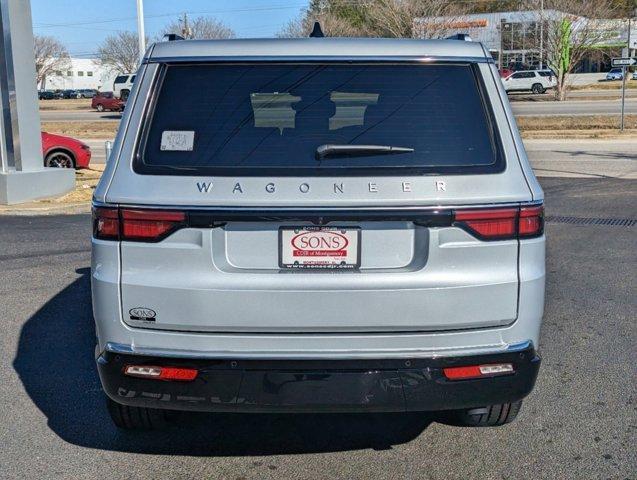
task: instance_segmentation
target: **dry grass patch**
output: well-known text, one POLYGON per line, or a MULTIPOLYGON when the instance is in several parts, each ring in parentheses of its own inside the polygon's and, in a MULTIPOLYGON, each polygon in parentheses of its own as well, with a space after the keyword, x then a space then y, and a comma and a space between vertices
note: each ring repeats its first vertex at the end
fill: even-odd
POLYGON ((91 110, 91 99, 58 99, 56 100, 39 100, 39 109, 42 110, 91 110))
MULTIPOLYGON (((621 90, 622 86, 622 81, 603 81, 595 84, 579 85, 573 85, 569 88, 572 90, 621 90)), ((631 80, 631 76, 629 76, 626 82, 626 89, 637 89, 637 81, 631 80)))
MULTIPOLYGON (((614 130, 618 131, 619 127, 620 119, 618 115, 578 115, 574 116, 522 116, 516 118, 520 131, 526 132, 531 131, 576 130, 614 130)), ((637 129, 637 115, 625 115, 625 129, 637 129)))
POLYGON ((91 201, 93 193, 95 189, 103 171, 103 165, 99 165, 95 168, 78 170, 76 172, 76 185, 74 190, 61 197, 37 201, 37 203, 44 205, 55 205, 66 204, 73 205, 81 203, 87 203, 91 201))
POLYGON ((516 119, 523 138, 583 139, 588 138, 637 138, 637 115, 626 115, 625 120, 625 130, 622 134, 619 129, 620 116, 596 115, 589 115, 585 116, 523 116, 516 119))
POLYGON ((88 139, 96 138, 100 139, 105 138, 114 138, 120 122, 116 121, 100 121, 86 122, 80 121, 52 122, 42 122, 42 130, 51 133, 70 136, 75 138, 88 139))

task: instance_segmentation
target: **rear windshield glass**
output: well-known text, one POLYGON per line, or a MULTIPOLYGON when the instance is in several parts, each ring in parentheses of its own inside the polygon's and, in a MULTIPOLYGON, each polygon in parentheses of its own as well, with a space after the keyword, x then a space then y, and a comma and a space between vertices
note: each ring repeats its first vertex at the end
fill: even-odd
POLYGON ((135 169, 141 173, 197 175, 257 175, 338 174, 347 175, 369 173, 390 174, 448 172, 494 172, 502 167, 494 131, 473 66, 468 64, 263 64, 167 65, 158 84, 159 92, 149 114, 135 169))

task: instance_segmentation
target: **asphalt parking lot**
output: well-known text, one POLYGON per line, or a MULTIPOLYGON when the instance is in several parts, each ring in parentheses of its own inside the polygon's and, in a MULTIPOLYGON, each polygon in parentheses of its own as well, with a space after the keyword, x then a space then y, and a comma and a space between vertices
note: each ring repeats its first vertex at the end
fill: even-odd
POLYGON ((440 479, 507 479, 530 478, 553 479, 637 479, 637 368, 635 363, 637 323, 637 226, 584 224, 577 218, 612 219, 637 219, 637 181, 605 178, 543 178, 548 218, 547 301, 540 351, 544 359, 537 385, 515 423, 495 429, 468 429, 443 425, 427 414, 357 415, 186 415, 183 426, 157 433, 123 433, 113 428, 107 415, 93 361, 94 331, 91 315, 90 290, 90 215, 30 217, 0 216, 0 349, 0 478, 190 478, 233 479, 302 478, 386 479, 407 478, 440 479))

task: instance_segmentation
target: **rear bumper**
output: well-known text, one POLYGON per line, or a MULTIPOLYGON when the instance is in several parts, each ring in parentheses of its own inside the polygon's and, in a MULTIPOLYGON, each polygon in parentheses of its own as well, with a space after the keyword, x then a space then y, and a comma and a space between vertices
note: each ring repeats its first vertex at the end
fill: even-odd
POLYGON ((458 357, 366 360, 290 360, 198 359, 159 357, 122 354, 106 351, 98 355, 97 360, 99 375, 106 394, 118 403, 134 406, 196 411, 277 412, 376 412, 429 411, 472 408, 520 400, 531 392, 539 370, 540 359, 532 347, 521 351, 458 357), (200 372, 193 382, 168 382, 130 377, 123 374, 124 367, 131 364, 160 366, 165 365, 195 368, 200 372), (442 371, 443 367, 482 364, 486 363, 513 363, 515 368, 515 374, 473 380, 451 381, 445 378, 442 371))

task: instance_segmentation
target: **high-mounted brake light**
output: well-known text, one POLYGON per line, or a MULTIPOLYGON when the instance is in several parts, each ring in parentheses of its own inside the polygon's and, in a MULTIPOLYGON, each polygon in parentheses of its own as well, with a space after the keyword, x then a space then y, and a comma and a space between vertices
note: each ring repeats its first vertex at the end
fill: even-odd
POLYGON ((192 381, 198 376, 198 370, 190 368, 170 367, 151 366, 141 365, 129 365, 124 368, 124 374, 130 376, 157 380, 176 381, 192 381))
POLYGON ((488 377, 511 374, 515 372, 513 365, 509 363, 505 363, 503 364, 490 364, 443 368, 443 372, 446 378, 450 380, 457 380, 472 379, 488 377))
POLYGON ((457 210, 454 214, 455 224, 468 231, 479 238, 485 240, 497 240, 514 239, 520 237, 528 238, 541 235, 543 231, 543 205, 539 206, 486 209, 477 209, 457 210))

